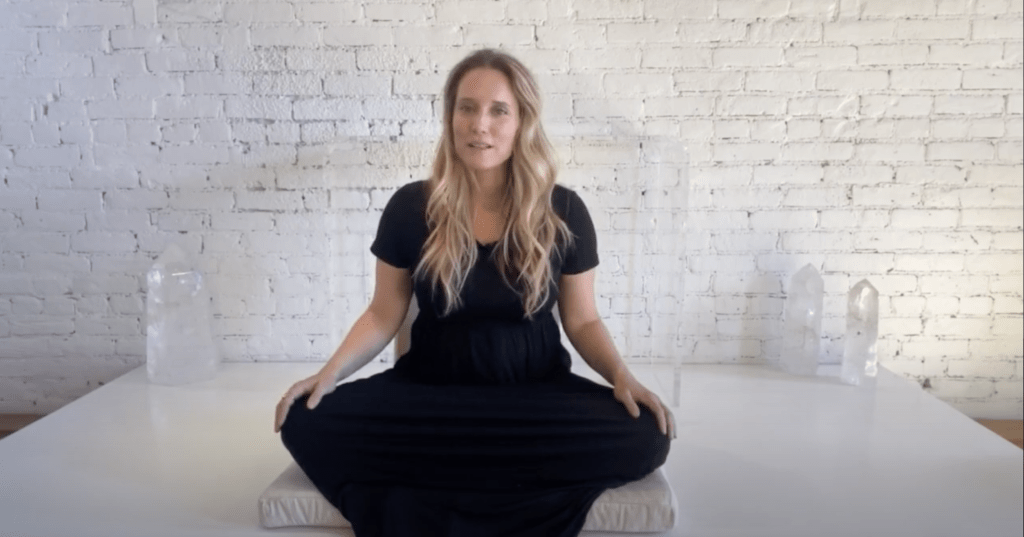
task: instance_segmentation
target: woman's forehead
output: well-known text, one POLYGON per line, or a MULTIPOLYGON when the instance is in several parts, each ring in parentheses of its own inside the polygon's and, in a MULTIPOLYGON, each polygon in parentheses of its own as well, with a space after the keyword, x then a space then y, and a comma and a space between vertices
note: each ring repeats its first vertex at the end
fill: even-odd
POLYGON ((501 72, 491 68, 480 67, 469 70, 465 73, 459 83, 456 94, 456 100, 466 99, 487 102, 503 102, 514 106, 516 100, 508 78, 501 72))

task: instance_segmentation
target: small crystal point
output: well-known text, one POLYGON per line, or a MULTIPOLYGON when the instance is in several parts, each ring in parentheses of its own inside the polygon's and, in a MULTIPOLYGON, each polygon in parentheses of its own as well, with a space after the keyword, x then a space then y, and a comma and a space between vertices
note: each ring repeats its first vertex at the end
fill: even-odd
POLYGON ((866 280, 861 280, 849 292, 841 376, 842 382, 853 385, 871 384, 877 374, 877 360, 878 312, 878 291, 866 280))
POLYGON ((798 271, 792 278, 786 300, 785 313, 785 326, 781 364, 784 370, 794 375, 816 375, 818 364, 820 346, 824 287, 823 281, 817 270, 809 264, 798 271))
POLYGON ((179 245, 172 243, 158 258, 147 274, 147 370, 150 381, 159 384, 176 385, 211 379, 216 375, 219 362, 219 356, 211 334, 212 317, 210 307, 210 295, 196 261, 179 245))

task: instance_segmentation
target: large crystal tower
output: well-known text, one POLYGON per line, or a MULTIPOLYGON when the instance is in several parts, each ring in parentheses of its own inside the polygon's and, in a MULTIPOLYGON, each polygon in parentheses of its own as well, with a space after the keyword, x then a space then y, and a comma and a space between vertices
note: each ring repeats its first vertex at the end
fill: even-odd
POLYGON ((219 355, 212 337, 211 326, 210 294, 194 259, 185 252, 179 245, 172 243, 158 258, 147 274, 147 368, 150 381, 159 384, 176 385, 210 379, 215 376, 219 362, 219 355))
POLYGON ((857 283, 849 292, 841 376, 842 382, 853 385, 869 385, 877 375, 877 360, 876 345, 878 333, 878 291, 865 279, 857 283))
POLYGON ((798 271, 791 280, 785 306, 785 325, 781 364, 784 370, 792 374, 801 375, 815 375, 817 371, 820 346, 824 287, 823 281, 817 270, 809 264, 798 271))

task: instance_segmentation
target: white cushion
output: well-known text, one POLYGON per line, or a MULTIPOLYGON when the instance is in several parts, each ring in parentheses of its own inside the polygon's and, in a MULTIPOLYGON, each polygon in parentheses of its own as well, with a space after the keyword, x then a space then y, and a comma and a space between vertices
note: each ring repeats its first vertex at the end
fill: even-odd
MULTIPOLYGON (((583 530, 589 531, 634 532, 659 532, 671 529, 675 524, 676 499, 663 471, 660 467, 644 478, 617 488, 607 490, 596 500, 588 514, 583 530)), ((300 468, 293 462, 263 493, 259 499, 259 508, 262 525, 267 528, 291 526, 350 527, 348 521, 319 492, 300 468)))

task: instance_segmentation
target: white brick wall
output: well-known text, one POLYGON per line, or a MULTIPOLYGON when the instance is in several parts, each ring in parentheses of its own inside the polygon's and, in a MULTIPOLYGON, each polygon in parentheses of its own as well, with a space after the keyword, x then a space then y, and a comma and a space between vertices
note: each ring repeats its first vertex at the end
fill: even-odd
MULTIPOLYGON (((198 253, 215 295, 215 327, 227 360, 324 360, 372 290, 370 243, 381 209, 396 186, 425 176, 437 134, 440 85, 453 63, 479 45, 506 46, 536 72, 548 100, 544 116, 564 158, 563 181, 583 194, 600 229, 603 260, 598 301, 629 360, 755 363, 777 358, 783 302, 790 275, 807 262, 820 268, 827 284, 824 361, 841 357, 845 291, 863 277, 882 291, 881 359, 891 369, 933 386, 933 393, 975 417, 1021 418, 1024 186, 1022 143, 1022 3, 1018 0, 842 0, 443 0, 279 1, 208 0, 0 0, 0 412, 49 412, 145 360, 144 271, 172 238, 198 253), (653 276, 655 266, 671 266, 669 251, 647 263, 632 260, 638 181, 653 181, 651 168, 638 170, 636 136, 679 140, 689 148, 689 213, 663 216, 654 227, 670 237, 687 217, 686 235, 661 242, 687 245, 684 290, 672 289, 680 279, 653 276), (674 296, 684 293, 681 336, 666 347, 674 296)), ((652 208, 683 201, 644 200, 652 208)))

